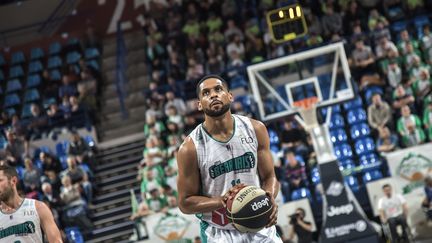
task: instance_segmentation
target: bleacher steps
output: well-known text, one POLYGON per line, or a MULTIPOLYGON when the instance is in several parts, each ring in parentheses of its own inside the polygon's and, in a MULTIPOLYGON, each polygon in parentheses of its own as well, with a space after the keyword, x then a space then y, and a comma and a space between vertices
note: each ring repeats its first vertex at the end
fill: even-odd
POLYGON ((130 142, 126 145, 117 145, 107 148, 101 148, 99 144, 99 148, 97 156, 97 158, 102 158, 108 155, 114 154, 119 152, 128 150, 130 149, 139 147, 142 148, 145 144, 144 140, 140 138, 137 139, 133 141, 127 140, 130 142))
POLYGON ((126 126, 128 127, 122 127, 115 129, 110 129, 109 131, 105 131, 103 135, 103 138, 104 140, 109 139, 113 139, 118 138, 123 136, 140 132, 142 132, 143 126, 143 121, 141 121, 136 123, 126 126))
MULTIPOLYGON (((148 86, 147 76, 139 76, 139 77, 129 80, 127 87, 127 92, 140 91, 144 91, 148 86)), ((104 97, 109 98, 113 97, 117 97, 117 88, 115 83, 110 83, 105 86, 104 91, 104 97)))
POLYGON ((134 185, 138 186, 139 185, 137 179, 135 178, 131 178, 133 179, 124 180, 120 182, 116 182, 109 185, 102 186, 99 188, 99 193, 104 194, 117 191, 117 190, 122 189, 130 189, 130 187, 131 185, 136 186, 134 185))
MULTIPOLYGON (((130 54, 128 52, 128 55, 126 59, 126 62, 128 66, 138 62, 145 62, 145 57, 146 55, 144 47, 136 50, 129 50, 130 54)), ((116 69, 117 59, 116 55, 110 55, 108 56, 104 56, 102 60, 102 65, 103 69, 116 69)))

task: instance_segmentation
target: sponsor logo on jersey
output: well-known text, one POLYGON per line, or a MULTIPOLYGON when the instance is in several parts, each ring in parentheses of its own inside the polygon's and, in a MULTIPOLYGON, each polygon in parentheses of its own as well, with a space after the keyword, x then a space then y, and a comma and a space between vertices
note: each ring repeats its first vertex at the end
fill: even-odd
POLYGON ((331 238, 338 237, 350 234, 350 231, 353 230, 358 231, 356 232, 361 232, 365 231, 367 227, 367 223, 363 220, 358 220, 356 222, 339 226, 335 227, 327 228, 325 230, 326 237, 329 239, 331 238))
POLYGON ((250 136, 246 136, 248 137, 240 137, 241 143, 244 144, 249 144, 254 142, 253 138, 250 136))
POLYGON ((252 152, 246 152, 246 153, 240 156, 233 158, 222 163, 215 164, 210 167, 209 170, 209 174, 212 179, 214 179, 221 175, 232 172, 239 173, 245 172, 249 172, 251 168, 255 168, 256 162, 255 158, 252 152))
POLYGON ((340 182, 334 181, 332 181, 326 192, 326 194, 332 196, 336 197, 340 195, 341 194, 343 190, 343 186, 340 182))
POLYGON ((354 208, 352 204, 345 204, 347 205, 342 205, 337 207, 331 206, 330 207, 327 213, 328 216, 331 217, 343 214, 348 215, 352 212, 354 208))
POLYGON ((23 236, 37 232, 36 231, 35 224, 31 221, 27 221, 21 224, 15 225, 5 228, 0 229, 0 239, 8 237, 13 235, 18 236, 23 236))
POLYGON ((270 199, 266 198, 264 199, 259 202, 254 202, 251 206, 253 211, 258 211, 256 210, 263 208, 261 207, 267 206, 268 208, 269 204, 269 200, 270 199))

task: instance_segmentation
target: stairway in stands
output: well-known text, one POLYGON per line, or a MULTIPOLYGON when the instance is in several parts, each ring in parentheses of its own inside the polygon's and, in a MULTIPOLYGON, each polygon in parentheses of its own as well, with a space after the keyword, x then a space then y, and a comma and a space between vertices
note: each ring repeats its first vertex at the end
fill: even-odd
POLYGON ((90 216, 95 227, 90 238, 87 242, 92 243, 104 242, 109 243, 123 243, 128 242, 133 228, 133 222, 129 220, 131 212, 130 189, 134 189, 135 193, 139 193, 139 183, 136 178, 138 173, 137 166, 142 158, 142 151, 144 147, 144 140, 140 139, 116 146, 100 150, 98 154, 98 163, 95 173, 95 182, 99 190, 95 194, 93 203, 95 206, 90 216))
POLYGON ((126 74, 128 82, 125 88, 127 95, 125 99, 125 105, 130 116, 126 119, 123 118, 117 93, 116 80, 117 44, 116 36, 104 40, 104 48, 102 60, 102 67, 103 77, 105 81, 102 98, 102 107, 100 113, 101 119, 101 123, 98 127, 98 134, 102 142, 136 133, 142 132, 144 123, 145 105, 145 99, 142 92, 148 85, 148 81, 145 58, 145 34, 141 31, 136 31, 123 34, 127 51, 126 62, 127 67, 126 74))

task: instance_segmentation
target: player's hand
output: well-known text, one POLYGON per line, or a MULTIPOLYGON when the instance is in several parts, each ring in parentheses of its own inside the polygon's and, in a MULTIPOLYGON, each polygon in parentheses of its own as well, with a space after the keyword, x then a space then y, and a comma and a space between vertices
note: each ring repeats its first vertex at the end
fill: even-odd
POLYGON ((272 212, 269 218, 269 222, 266 227, 270 227, 274 225, 276 225, 277 221, 278 210, 278 206, 275 201, 271 192, 267 191, 266 192, 267 196, 269 196, 271 200, 272 206, 273 204, 272 211, 272 212))
POLYGON ((241 183, 232 187, 223 195, 222 200, 223 206, 226 207, 226 202, 231 199, 232 199, 235 194, 244 187, 246 186, 245 184, 241 183))

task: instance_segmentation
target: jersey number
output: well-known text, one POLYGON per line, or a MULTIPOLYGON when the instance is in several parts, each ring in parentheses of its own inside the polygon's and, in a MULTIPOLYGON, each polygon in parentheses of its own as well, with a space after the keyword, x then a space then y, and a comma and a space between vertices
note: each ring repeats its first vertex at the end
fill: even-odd
POLYGON ((231 185, 234 187, 236 185, 241 183, 240 179, 235 180, 235 179, 231 181, 231 185))

